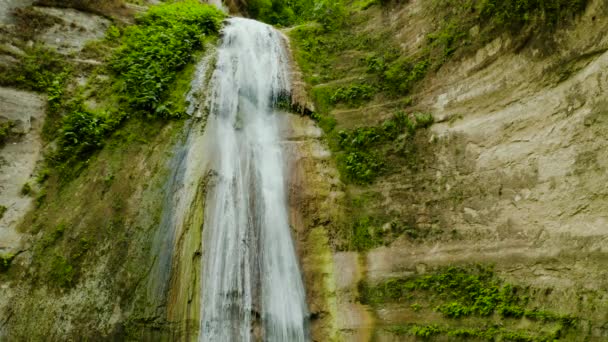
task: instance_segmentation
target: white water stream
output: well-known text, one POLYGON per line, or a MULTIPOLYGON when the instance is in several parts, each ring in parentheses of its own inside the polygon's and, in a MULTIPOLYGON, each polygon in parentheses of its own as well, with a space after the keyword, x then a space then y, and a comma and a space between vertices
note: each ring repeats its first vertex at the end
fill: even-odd
POLYGON ((232 17, 227 22, 217 54, 217 65, 210 84, 212 92, 207 95, 210 114, 206 129, 211 145, 207 151, 215 151, 210 164, 215 175, 207 193, 203 239, 202 298, 199 341, 309 341, 308 318, 304 289, 289 226, 285 182, 284 160, 279 138, 278 113, 272 108, 280 96, 288 92, 290 86, 287 54, 281 34, 269 26, 253 20, 232 17))

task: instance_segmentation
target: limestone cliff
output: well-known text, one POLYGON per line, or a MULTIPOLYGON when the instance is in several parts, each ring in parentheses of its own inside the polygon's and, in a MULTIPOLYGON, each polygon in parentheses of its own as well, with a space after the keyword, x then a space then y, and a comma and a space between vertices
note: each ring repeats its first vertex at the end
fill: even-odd
MULTIPOLYGON (((443 300, 461 301, 457 297, 421 290, 403 291, 393 285, 445 274, 449 266, 470 270, 473 265, 491 265, 496 281, 518 287, 530 310, 545 310, 577 317, 576 327, 556 335, 565 340, 604 340, 607 336, 608 279, 605 268, 607 262, 606 187, 606 100, 608 45, 606 37, 608 10, 605 1, 590 1, 580 15, 556 29, 544 32, 522 29, 521 33, 499 33, 478 44, 481 26, 475 26, 465 34, 468 43, 410 89, 394 96, 381 91, 356 103, 340 102, 339 92, 366 84, 377 86, 371 74, 383 51, 374 50, 391 40, 397 54, 416 60, 439 25, 432 5, 421 0, 377 6, 351 7, 351 23, 336 34, 322 34, 315 40, 306 34, 316 29, 307 27, 289 33, 320 114, 316 120, 326 131, 326 144, 341 161, 341 137, 374 129, 398 112, 432 114, 435 124, 410 135, 374 145, 377 153, 383 155, 383 170, 370 182, 358 183, 348 179, 348 170, 342 173, 344 183, 318 176, 319 171, 307 171, 317 193, 304 203, 326 203, 338 197, 327 220, 319 218, 315 224, 323 224, 333 255, 325 273, 333 298, 333 321, 343 340, 405 340, 427 335, 442 340, 466 337, 478 339, 496 323, 534 341, 535 332, 549 333, 556 328, 539 325, 532 314, 500 319, 500 312, 486 318, 451 319, 448 313, 441 314, 443 300), (376 242, 363 247, 355 241, 365 223, 364 237, 376 242), (358 43, 341 43, 340 36, 358 43), (404 295, 388 295, 390 289, 404 295)), ((491 335, 509 340, 515 335, 505 332, 491 335)), ((312 282, 319 283, 317 272, 304 275, 312 282)), ((325 157, 317 157, 316 165, 326 165, 325 157)), ((308 188, 296 192, 306 194, 316 192, 308 188)), ((328 314, 328 309, 318 309, 320 315, 328 314)))

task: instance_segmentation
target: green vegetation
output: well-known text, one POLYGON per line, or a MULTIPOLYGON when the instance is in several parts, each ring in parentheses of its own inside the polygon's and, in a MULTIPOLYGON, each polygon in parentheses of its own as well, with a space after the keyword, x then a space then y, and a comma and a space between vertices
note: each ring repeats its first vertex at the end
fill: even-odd
POLYGON ((421 129, 429 127, 434 121, 432 115, 428 114, 417 113, 413 115, 414 119, 402 112, 397 112, 392 119, 385 121, 380 126, 363 127, 352 130, 345 130, 339 131, 336 135, 337 144, 334 148, 338 153, 337 159, 339 169, 343 176, 344 180, 360 184, 364 184, 372 182, 382 171, 385 167, 385 162, 379 147, 392 142, 400 136, 404 136, 411 141, 415 134, 417 129, 421 129))
POLYGON ((59 133, 59 146, 61 147, 53 157, 56 162, 79 159, 102 147, 105 142, 105 136, 117 127, 124 115, 113 115, 107 112, 103 113, 95 113, 87 111, 82 107, 73 110, 63 118, 60 132, 59 133))
POLYGON ((356 222, 353 226, 352 238, 351 241, 353 249, 360 251, 366 251, 370 249, 378 246, 382 244, 382 240, 378 237, 379 233, 369 217, 363 217, 356 222))
POLYGON ((528 23, 534 23, 540 26, 546 25, 553 27, 560 22, 568 19, 579 13, 586 8, 588 0, 509 0, 505 1, 491 0, 478 1, 476 5, 479 12, 479 16, 482 21, 491 22, 496 24, 513 30, 519 28, 528 23))
MULTIPOLYGON (((158 5, 136 18, 135 25, 128 26, 118 21, 108 29, 103 40, 89 43, 78 57, 101 61, 100 65, 74 63, 71 56, 63 56, 42 47, 23 48, 25 56, 14 56, 19 62, 13 67, 0 66, 0 84, 48 94, 49 105, 42 137, 48 142, 54 141, 53 148, 46 151, 46 164, 37 175, 35 181, 45 187, 36 193, 35 202, 39 209, 28 213, 22 227, 42 236, 32 247, 33 266, 36 270, 31 282, 70 289, 76 285, 85 268, 89 252, 96 245, 108 241, 125 243, 120 234, 131 234, 142 227, 127 226, 125 216, 128 205, 126 199, 136 190, 131 177, 138 172, 131 167, 134 158, 148 159, 157 150, 145 145, 152 141, 167 143, 180 132, 182 121, 170 119, 182 117, 185 110, 185 95, 189 89, 197 58, 203 53, 205 44, 214 43, 218 36, 224 14, 213 7, 191 0, 158 5), (77 216, 67 215, 60 209, 64 205, 82 209, 77 216), (75 76, 86 79, 86 83, 76 81, 75 76), (87 195, 81 195, 82 189, 88 189, 87 195), (102 157, 96 156, 103 146, 102 157), (91 174, 99 171, 101 178, 91 174), (92 170, 86 169, 95 164, 92 170)), ((115 271, 124 263, 113 260, 110 268, 115 271)), ((30 194, 32 190, 28 183, 24 191, 30 194)), ((155 169, 153 174, 161 174, 162 170, 155 169)), ((128 250, 120 248, 120 255, 128 250)))
POLYGON ((26 55, 21 58, 16 68, 10 69, 0 75, 0 83, 4 85, 13 86, 23 89, 41 92, 47 92, 48 89, 54 86, 59 79, 64 77, 63 75, 69 71, 69 67, 58 53, 40 46, 36 46, 26 49, 26 55))
POLYGON ((338 88, 331 97, 330 100, 333 103, 337 103, 341 102, 346 104, 352 107, 356 107, 362 103, 370 100, 376 92, 375 88, 366 84, 353 84, 353 85, 338 88))
POLYGON ((359 107, 374 99, 385 102, 389 99, 405 96, 412 92, 418 82, 425 78, 428 73, 437 70, 458 52, 465 53, 473 51, 506 31, 518 39, 525 41, 530 33, 541 34, 549 32, 560 23, 585 10, 588 0, 569 1, 563 0, 542 1, 538 0, 525 1, 521 0, 498 1, 490 0, 448 0, 427 2, 426 10, 437 18, 436 26, 417 50, 405 56, 393 31, 380 29, 372 31, 362 29, 370 18, 366 10, 375 5, 393 6, 395 2, 387 1, 356 1, 349 3, 345 11, 349 20, 343 23, 339 30, 329 30, 322 25, 307 24, 296 27, 290 33, 295 48, 296 58, 305 76, 305 80, 312 86, 311 94, 320 116, 328 116, 333 108, 342 104, 351 107, 359 107), (332 82, 357 77, 359 81, 350 84, 328 85, 332 82))
POLYGON ((30 184, 28 183, 26 183, 22 186, 21 191, 21 195, 26 196, 32 193, 32 189, 30 184))
POLYGON ((16 255, 12 254, 8 253, 10 254, 0 254, 0 272, 4 272, 8 271, 15 256, 16 255))
POLYGON ((246 2, 246 10, 250 16, 273 25, 288 26, 314 20, 320 23, 325 29, 330 30, 340 27, 346 19, 347 13, 342 0, 251 0, 246 2))
POLYGON ((4 216, 4 215, 8 209, 6 206, 2 205, 0 205, 0 221, 4 216))
POLYGON ((66 227, 65 223, 60 223, 62 224, 57 225, 55 229, 50 233, 45 236, 41 241, 40 245, 41 249, 44 249, 53 245, 60 239, 63 237, 66 227))
POLYGON ((0 147, 2 147, 7 141, 10 137, 14 135, 13 129, 15 125, 13 121, 8 121, 0 123, 0 147))
POLYGON ((457 328, 448 326, 412 324, 408 325, 392 326, 385 329, 396 335, 406 335, 418 337, 424 339, 428 339, 432 337, 442 335, 462 339, 477 339, 491 341, 497 341, 495 340, 514 342, 550 342, 559 339, 559 333, 538 333, 522 330, 512 330, 503 328, 497 325, 485 328, 457 328))
POLYGON ((57 285, 61 287, 70 287, 73 285, 75 272, 74 267, 62 256, 56 255, 51 264, 51 268, 49 274, 50 279, 57 285))
POLYGON ((196 51, 202 49, 206 37, 217 35, 224 17, 223 13, 211 6, 202 5, 197 1, 191 0, 160 5, 152 8, 138 19, 138 25, 130 27, 125 31, 122 44, 110 62, 111 68, 122 82, 121 86, 125 92, 129 94, 128 102, 133 108, 148 111, 154 115, 167 118, 183 115, 168 110, 170 104, 164 102, 167 89, 175 80, 178 72, 188 64, 192 62, 192 54, 196 51))
MULTIPOLYGON (((189 79, 194 69, 194 59, 203 49, 203 44, 217 38, 224 14, 213 7, 191 0, 154 6, 137 18, 136 24, 125 28, 112 26, 108 29, 104 40, 89 44, 83 53, 99 60, 105 60, 109 62, 92 70, 88 84, 74 87, 71 78, 77 71, 67 58, 53 51, 37 46, 23 49, 27 53, 20 57, 16 67, 0 70, 0 84, 46 93, 49 105, 42 136, 48 141, 57 140, 57 149, 48 155, 47 162, 52 169, 59 171, 63 181, 68 181, 85 167, 91 154, 103 147, 109 136, 116 133, 128 118, 151 120, 183 117, 185 109, 185 94, 189 89, 189 79), (91 109, 91 102, 95 104, 95 109, 91 109)), ((0 141, 5 140, 9 130, 3 125, 0 129, 0 141)), ((41 203, 46 196, 43 192, 37 199, 41 203)), ((81 6, 85 3, 75 2, 67 5, 81 6)))
MULTIPOLYGON (((501 281, 494 273, 492 268, 477 266, 475 267, 450 267, 436 271, 435 273, 405 278, 394 278, 372 286, 365 283, 360 284, 360 299, 362 303, 374 306, 380 306, 386 303, 403 303, 414 301, 411 307, 418 304, 415 300, 431 299, 432 308, 447 318, 456 319, 473 316, 478 317, 487 317, 493 315, 506 319, 518 319, 525 318, 536 321, 556 324, 557 328, 551 338, 556 338, 564 330, 576 325, 576 318, 569 315, 564 315, 542 310, 528 308, 529 297, 525 295, 525 290, 501 281)), ((494 329, 440 329, 436 326, 428 327, 415 326, 400 330, 404 333, 424 337, 426 333, 431 335, 446 333, 450 336, 468 337, 467 336, 492 338, 499 335, 507 340, 522 341, 544 341, 546 337, 528 336, 524 333, 494 329)))

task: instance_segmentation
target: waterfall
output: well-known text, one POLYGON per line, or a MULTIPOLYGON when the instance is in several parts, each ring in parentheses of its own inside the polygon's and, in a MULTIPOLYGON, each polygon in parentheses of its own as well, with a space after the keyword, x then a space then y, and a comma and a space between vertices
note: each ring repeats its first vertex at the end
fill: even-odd
POLYGON ((269 26, 253 20, 232 17, 227 22, 217 54, 216 68, 211 80, 211 88, 208 97, 209 117, 206 130, 210 144, 211 163, 214 176, 207 193, 203 238, 202 295, 200 334, 200 341, 309 341, 308 318, 304 288, 289 227, 285 181, 284 160, 279 138, 278 113, 274 108, 275 104, 290 88, 287 54, 281 34, 269 26))

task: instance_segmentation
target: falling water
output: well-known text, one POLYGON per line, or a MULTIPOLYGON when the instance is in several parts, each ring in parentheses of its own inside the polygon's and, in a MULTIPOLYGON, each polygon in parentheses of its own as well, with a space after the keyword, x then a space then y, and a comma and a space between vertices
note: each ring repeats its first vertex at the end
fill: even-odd
POLYGON ((279 139, 277 112, 273 108, 279 98, 290 90, 287 57, 282 36, 270 26, 249 19, 233 18, 228 20, 217 55, 217 65, 211 81, 211 92, 208 97, 210 114, 206 129, 212 142, 214 179, 207 195, 205 214, 201 320, 200 341, 304 341, 309 340, 307 325, 308 316, 303 285, 290 232, 287 209, 284 162, 279 139))

